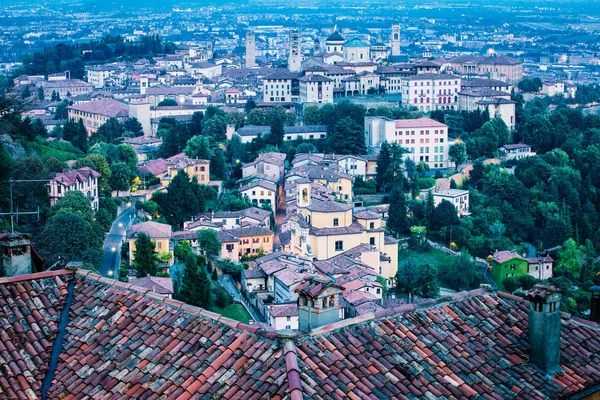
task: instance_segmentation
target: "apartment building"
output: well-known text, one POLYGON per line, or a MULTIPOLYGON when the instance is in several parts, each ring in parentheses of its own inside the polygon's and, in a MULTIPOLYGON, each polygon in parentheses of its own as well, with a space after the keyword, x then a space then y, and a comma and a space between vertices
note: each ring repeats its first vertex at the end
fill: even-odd
POLYGON ((406 152, 405 157, 410 159, 416 163, 424 162, 431 168, 445 168, 453 166, 448 157, 448 129, 447 125, 426 117, 417 119, 395 120, 383 117, 365 117, 365 137, 367 146, 373 148, 379 148, 384 141, 399 144, 406 152))
POLYGON ((88 167, 84 167, 79 169, 66 169, 59 173, 55 173, 51 180, 47 184, 49 188, 50 204, 52 206, 68 192, 74 190, 82 192, 90 201, 91 206, 94 211, 98 210, 99 204, 99 191, 98 180, 102 175, 88 167))
POLYGON ((89 135, 93 133, 110 118, 115 118, 122 121, 129 116, 129 106, 126 104, 116 100, 105 98, 107 99, 100 99, 86 103, 73 105, 68 108, 68 118, 71 120, 77 120, 82 119, 85 127, 89 135))
POLYGON ((407 108, 411 107, 415 107, 424 112, 427 112, 440 109, 457 109, 458 99, 458 93, 461 89, 461 78, 455 75, 447 74, 421 73, 417 75, 401 78, 402 94, 402 105, 407 108))

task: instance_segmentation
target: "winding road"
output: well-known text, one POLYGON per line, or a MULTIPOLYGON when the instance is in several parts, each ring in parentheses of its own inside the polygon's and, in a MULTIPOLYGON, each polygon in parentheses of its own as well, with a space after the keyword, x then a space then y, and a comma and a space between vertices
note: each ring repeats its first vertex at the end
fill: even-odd
POLYGON ((104 276, 117 278, 119 273, 120 259, 120 253, 121 245, 125 239, 127 228, 132 224, 134 215, 135 208, 130 206, 117 216, 111 227, 111 229, 105 238, 103 249, 103 259, 99 270, 100 274, 104 276))

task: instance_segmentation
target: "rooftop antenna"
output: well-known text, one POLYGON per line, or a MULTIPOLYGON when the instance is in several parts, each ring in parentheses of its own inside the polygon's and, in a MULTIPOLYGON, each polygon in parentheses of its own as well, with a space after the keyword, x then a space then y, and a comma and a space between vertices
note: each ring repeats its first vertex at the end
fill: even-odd
POLYGON ((10 212, 6 213, 0 213, 0 216, 9 215, 11 220, 11 233, 14 233, 14 220, 16 216, 18 222, 18 215, 36 215, 39 222, 39 205, 37 211, 27 212, 18 211, 14 212, 13 201, 13 183, 34 182, 47 182, 50 180, 15 180, 11 178, 8 182, 10 186, 10 212))

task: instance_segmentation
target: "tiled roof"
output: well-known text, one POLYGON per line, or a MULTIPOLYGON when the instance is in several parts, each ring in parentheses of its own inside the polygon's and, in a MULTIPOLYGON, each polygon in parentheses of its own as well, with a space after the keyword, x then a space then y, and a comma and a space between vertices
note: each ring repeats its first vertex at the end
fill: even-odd
POLYGON ((258 236, 269 235, 273 235, 273 232, 269 229, 265 227, 259 226, 249 226, 247 227, 232 229, 222 230, 218 232, 218 238, 221 243, 229 243, 239 241, 239 238, 245 237, 258 236))
POLYGON ((460 95, 474 97, 493 97, 506 96, 510 96, 510 94, 505 92, 494 90, 490 88, 486 87, 477 87, 473 88, 469 88, 461 90, 458 94, 460 95))
POLYGON ((114 118, 121 118, 129 116, 129 106, 117 100, 103 98, 86 103, 70 106, 69 109, 101 115, 114 118))
POLYGON ((449 74, 424 73, 403 78, 401 79, 409 81, 418 80, 450 80, 454 79, 457 80, 461 79, 460 77, 455 75, 449 74))
POLYGON ((53 180, 62 184, 65 186, 69 186, 73 184, 77 181, 84 182, 91 178, 92 179, 98 179, 101 175, 97 172, 88 167, 83 167, 79 169, 65 169, 61 172, 54 174, 53 180))
POLYGON ((311 75, 305 76, 299 79, 300 82, 310 82, 308 83, 317 82, 333 82, 333 80, 324 76, 320 75, 313 74, 311 75))
POLYGON ((272 127, 268 126, 260 126, 249 125, 240 128, 235 132, 240 136, 254 136, 271 133, 270 132, 272 127))
POLYGON ((462 291, 451 301, 444 299, 408 305, 364 315, 314 330, 311 335, 296 342, 305 396, 318 399, 331 398, 482 398, 493 399, 516 398, 540 399, 561 397, 597 385, 600 378, 600 344, 598 324, 582 323, 563 314, 561 334, 563 373, 559 373, 548 379, 547 375, 529 362, 528 327, 528 306, 513 296, 502 294, 486 294, 482 289, 467 293, 462 291))
POLYGON ((148 289, 156 293, 163 294, 173 294, 173 283, 171 278, 147 276, 148 277, 144 277, 130 280, 129 282, 134 286, 145 289, 148 289))
POLYGON ((301 126, 288 126, 284 127, 284 134, 307 133, 322 132, 327 132, 327 126, 323 125, 305 125, 301 126))
POLYGON ((425 128, 448 127, 444 124, 430 118, 422 117, 423 118, 413 119, 395 120, 395 127, 400 129, 411 128, 425 128))
MULTIPOLYGON (((49 354, 59 329, 56 322, 67 306, 66 295, 71 290, 72 300, 54 378, 47 392, 48 398, 154 398, 177 399, 204 398, 244 399, 421 398, 478 398, 493 399, 516 398, 539 399, 569 397, 600 384, 600 326, 562 313, 561 330, 561 372, 549 376, 529 362, 528 327, 528 302, 515 296, 478 290, 364 314, 358 317, 319 327, 306 334, 297 335, 288 331, 275 332, 261 325, 247 325, 172 299, 84 271, 73 274, 63 270, 10 278, 0 278, 0 397, 40 398, 40 383, 48 369, 49 354)), ((321 283, 312 281, 301 290, 318 293, 321 283)))
POLYGON ((156 222, 152 221, 147 221, 140 223, 136 224, 129 227, 127 234, 127 238, 135 238, 141 233, 145 233, 151 238, 171 238, 172 234, 172 229, 170 225, 156 222))
POLYGON ((257 179, 239 188, 240 192, 243 192, 250 189, 258 187, 264 188, 273 192, 277 192, 277 186, 276 184, 269 181, 258 179, 257 179))
POLYGON ((517 259, 522 260, 523 258, 515 251, 495 251, 492 256, 492 260, 499 263, 502 263, 509 260, 513 259, 517 259))
POLYGON ((268 306, 268 310, 269 314, 273 317, 277 317, 298 316, 298 306, 296 302, 292 303, 285 303, 275 304, 268 306))
POLYGON ((258 268, 254 269, 250 269, 242 271, 243 276, 247 279, 255 279, 266 278, 267 275, 266 275, 262 269, 258 268))
POLYGON ((506 87, 511 85, 500 80, 490 79, 472 79, 462 82, 462 87, 467 87, 471 88, 480 87, 506 87))
POLYGON ((317 228, 311 227, 311 233, 316 236, 344 235, 351 235, 358 234, 366 230, 361 224, 354 222, 350 226, 346 227, 322 228, 317 228))
POLYGON ((309 210, 315 212, 322 212, 326 213, 331 212, 342 212, 350 210, 352 207, 352 205, 332 200, 330 201, 323 201, 311 199, 311 204, 306 208, 309 210))
POLYGON ((67 292, 67 279, 57 275, 67 273, 65 270, 38 274, 39 279, 18 281, 21 277, 0 279, 0 398, 26 398, 33 399, 41 397, 41 385, 48 368, 52 346, 57 334, 60 314, 65 305, 67 292))

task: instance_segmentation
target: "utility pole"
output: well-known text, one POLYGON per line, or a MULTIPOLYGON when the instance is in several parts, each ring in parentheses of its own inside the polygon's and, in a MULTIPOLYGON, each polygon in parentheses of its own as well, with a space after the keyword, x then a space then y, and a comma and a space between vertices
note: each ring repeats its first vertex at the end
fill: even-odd
POLYGON ((48 182, 48 179, 44 180, 15 180, 11 178, 8 182, 10 190, 10 213, 0 213, 0 216, 9 215, 11 220, 11 232, 14 233, 14 220, 16 215, 17 223, 19 214, 24 215, 37 215, 38 220, 39 222, 39 205, 37 211, 30 212, 26 212, 14 211, 13 202, 13 183, 34 182, 48 182))

